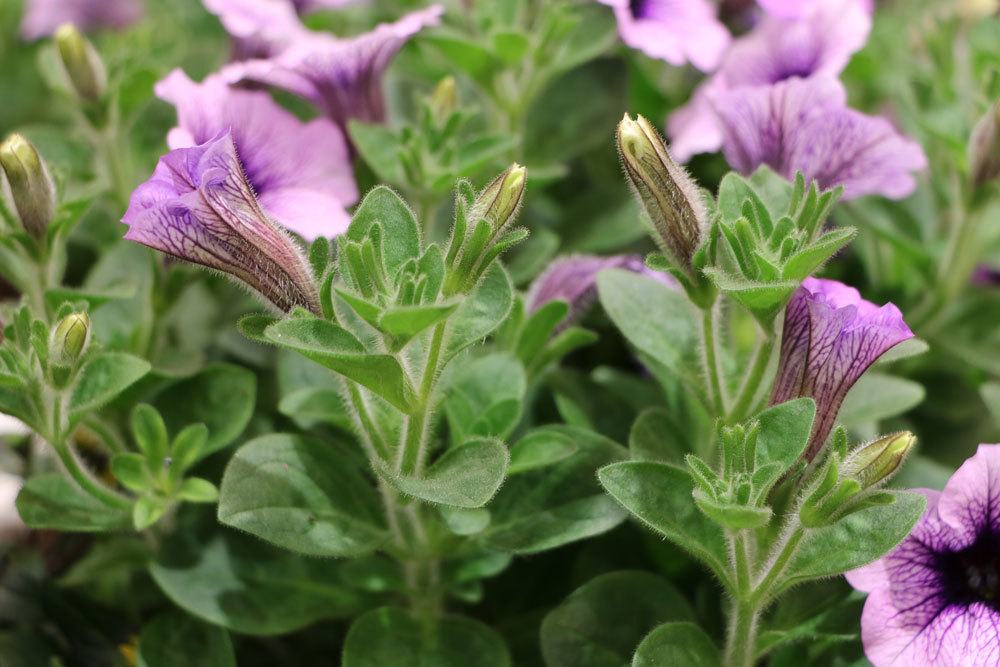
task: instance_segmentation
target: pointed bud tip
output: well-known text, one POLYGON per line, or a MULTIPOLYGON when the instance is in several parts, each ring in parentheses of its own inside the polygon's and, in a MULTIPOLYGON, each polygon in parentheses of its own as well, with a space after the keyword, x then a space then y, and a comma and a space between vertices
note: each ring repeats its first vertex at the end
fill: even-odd
POLYGON ((55 31, 54 38, 62 64, 72 86, 80 98, 89 102, 95 102, 101 98, 106 90, 106 72, 103 62, 92 45, 72 23, 64 23, 55 31))
POLYGON ((897 472, 906 458, 915 446, 917 439, 912 432, 905 431, 884 436, 855 450, 845 462, 845 472, 857 478, 864 488, 869 488, 887 479, 897 472))
POLYGON ((34 145, 23 136, 15 133, 8 136, 0 146, 0 167, 6 175, 14 205, 25 231, 36 238, 41 238, 54 215, 55 205, 55 190, 46 165, 34 145))

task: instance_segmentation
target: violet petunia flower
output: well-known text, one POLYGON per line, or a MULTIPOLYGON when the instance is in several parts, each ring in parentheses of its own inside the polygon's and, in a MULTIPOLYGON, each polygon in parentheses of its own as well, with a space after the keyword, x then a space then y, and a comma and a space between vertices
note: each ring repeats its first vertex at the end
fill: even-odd
POLYGON ((867 369, 885 352, 913 335, 896 306, 890 303, 880 307, 862 298, 856 289, 836 281, 809 277, 805 280, 792 297, 786 309, 779 361, 771 401, 772 406, 799 397, 810 397, 816 402, 817 413, 805 458, 811 461, 822 448, 833 426, 842 403, 848 391, 867 369))
POLYGON ((814 180, 823 188, 844 187, 844 200, 875 193, 895 200, 909 195, 917 186, 913 173, 927 167, 926 157, 919 143, 898 133, 888 120, 878 117, 869 116, 847 107, 843 87, 831 77, 813 77, 808 79, 793 78, 768 87, 744 88, 720 94, 712 100, 723 129, 723 150, 728 163, 737 170, 748 175, 761 165, 767 165, 790 180, 801 170, 808 181, 814 180))
MULTIPOLYGON (((793 18, 803 16, 828 0, 757 0, 759 5, 770 15, 786 18, 793 18)), ((874 11, 874 0, 860 0, 862 6, 870 13, 874 11)))
POLYGON ((244 173, 232 135, 227 131, 198 146, 173 150, 161 158, 151 178, 134 191, 122 222, 129 227, 126 238, 181 259, 224 272, 244 283, 283 312, 297 306, 319 313, 318 292, 307 262, 289 236, 274 223, 260 206, 244 173))
POLYGON ((974 285, 982 287, 991 287, 1000 286, 1000 268, 995 267, 987 264, 981 264, 975 268, 970 280, 974 285))
POLYGON ((379 122, 385 119, 385 106, 380 78, 393 57, 409 38, 424 28, 438 24, 443 11, 441 6, 435 5, 406 15, 394 23, 381 24, 370 32, 348 39, 341 39, 328 34, 305 31, 299 34, 285 47, 270 57, 233 63, 222 69, 222 75, 228 83, 248 82, 274 86, 309 100, 323 113, 343 128, 350 119, 379 122))
POLYGON ((20 28, 22 37, 27 40, 34 40, 54 34, 57 28, 63 24, 71 23, 84 32, 102 28, 122 29, 142 18, 143 6, 139 0, 27 0, 25 13, 20 28))
POLYGON ((557 299, 565 301, 569 304, 570 310, 563 325, 579 320, 592 306, 596 297, 596 283, 598 274, 605 269, 622 269, 650 277, 670 286, 679 286, 672 276, 648 268, 641 257, 637 255, 621 255, 605 257, 589 255, 569 255, 555 260, 532 282, 525 299, 525 308, 528 313, 532 313, 546 303, 557 299))
POLYGON ((713 71, 719 64, 724 53, 730 42, 730 34, 724 25, 717 19, 715 6, 706 0, 598 0, 603 4, 613 7, 621 39, 625 44, 642 52, 648 56, 678 66, 689 62, 702 71, 713 71))
POLYGON ((712 99, 726 92, 749 87, 766 87, 793 77, 804 78, 825 75, 836 77, 846 66, 852 55, 866 43, 871 26, 871 17, 858 0, 824 0, 818 3, 803 3, 805 9, 793 18, 766 17, 750 32, 734 41, 716 73, 696 89, 691 102, 673 113, 667 121, 673 155, 683 163, 697 153, 717 151, 722 145, 723 129, 713 109, 712 99))
POLYGON ((927 499, 926 511, 909 536, 894 550, 876 562, 845 574, 849 582, 857 589, 868 593, 861 619, 862 637, 866 655, 875 667, 905 667, 927 665, 938 667, 993 667, 1000 664, 1000 490, 1000 444, 985 444, 953 474, 943 491, 918 489, 927 499))
POLYGON ((168 133, 168 145, 173 149, 189 147, 205 143, 225 131, 230 131, 246 176, 264 210, 284 226, 309 240, 322 236, 335 236, 345 231, 351 219, 345 208, 357 201, 358 194, 346 141, 340 129, 328 119, 317 119, 304 123, 278 105, 266 92, 233 89, 216 76, 211 76, 201 83, 194 83, 182 70, 175 70, 156 85, 156 95, 177 107, 178 125, 168 133))

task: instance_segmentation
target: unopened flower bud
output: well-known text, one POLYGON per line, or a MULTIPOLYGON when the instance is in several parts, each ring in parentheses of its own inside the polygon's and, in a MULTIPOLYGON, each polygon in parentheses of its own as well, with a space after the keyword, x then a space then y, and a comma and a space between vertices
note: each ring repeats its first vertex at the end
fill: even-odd
POLYGON ((0 165, 6 175, 12 200, 25 231, 35 238, 42 238, 55 212, 55 188, 46 164, 32 144, 20 134, 11 134, 0 146, 0 165))
POLYGON ((432 114, 435 120, 439 123, 444 123, 448 118, 456 109, 458 105, 456 83, 454 77, 449 76, 444 78, 438 83, 430 97, 429 102, 432 114))
POLYGON ((472 220, 486 219, 491 225, 494 238, 499 234, 515 219, 524 197, 526 185, 526 169, 515 162, 505 171, 498 176, 480 193, 472 207, 470 216, 472 220))
POLYGON ((658 244, 677 267, 690 273, 693 255, 699 244, 706 224, 707 212, 696 185, 683 168, 676 164, 670 156, 663 138, 644 117, 638 115, 634 121, 626 115, 617 127, 616 142, 626 174, 652 224, 658 244))
POLYGON ((54 361, 59 364, 68 366, 74 364, 84 352, 89 342, 91 326, 90 319, 86 312, 69 314, 61 320, 53 330, 50 343, 50 353, 54 361))
POLYGON ((916 443, 916 438, 911 432, 901 432, 882 437, 857 449, 848 456, 843 465, 844 474, 859 481, 865 490, 886 480, 896 472, 916 443))
POLYGON ((971 134, 968 147, 968 155, 971 179, 974 185, 979 186, 1000 176, 1000 100, 992 105, 988 112, 977 122, 971 134))
POLYGON ((79 31, 74 25, 66 23, 59 27, 55 34, 55 40, 61 61, 71 84, 79 97, 88 102, 96 102, 104 95, 107 85, 107 77, 104 63, 91 43, 79 31))

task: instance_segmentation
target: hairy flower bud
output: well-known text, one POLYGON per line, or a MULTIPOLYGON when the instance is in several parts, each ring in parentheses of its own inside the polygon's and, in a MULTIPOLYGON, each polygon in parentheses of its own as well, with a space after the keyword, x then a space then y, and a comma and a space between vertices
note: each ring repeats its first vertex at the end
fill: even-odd
POLYGON ((616 142, 626 174, 652 225, 658 244, 676 266, 686 272, 691 273, 692 258, 701 240, 707 217, 705 206, 694 182, 682 167, 676 164, 670 156, 662 137, 644 117, 638 115, 634 121, 626 115, 617 127, 616 142))
POLYGON ((891 477, 899 468, 916 443, 916 437, 909 431, 884 436, 853 451, 843 463, 843 473, 857 479, 865 490, 891 477))
POLYGON ((1000 176, 1000 100, 992 105, 988 112, 977 122, 971 134, 968 146, 968 156, 971 179, 975 186, 979 186, 1000 176))
POLYGON ((60 58, 71 84, 79 97, 88 102, 97 102, 104 94, 107 87, 107 77, 104 63, 90 42, 79 31, 74 25, 66 23, 59 27, 54 35, 60 58))
POLYGON ((48 225, 54 216, 56 199, 54 186, 46 164, 32 144, 20 134, 11 134, 0 146, 0 165, 6 175, 12 200, 25 231, 35 238, 40 238, 44 235, 48 225))
POLYGON ((523 200, 526 186, 526 169, 522 165, 515 163, 494 179, 479 195, 473 205, 470 215, 471 220, 487 219, 492 228, 494 238, 498 235, 515 219, 523 200))
POLYGON ((447 119, 456 109, 458 105, 456 83, 455 78, 451 76, 447 76, 438 83, 430 97, 429 102, 430 107, 433 117, 437 123, 443 124, 447 119))
POLYGON ((85 351, 90 339, 91 322, 86 311, 68 315, 61 320, 52 331, 50 342, 50 353, 57 364, 69 366, 75 363, 85 351))

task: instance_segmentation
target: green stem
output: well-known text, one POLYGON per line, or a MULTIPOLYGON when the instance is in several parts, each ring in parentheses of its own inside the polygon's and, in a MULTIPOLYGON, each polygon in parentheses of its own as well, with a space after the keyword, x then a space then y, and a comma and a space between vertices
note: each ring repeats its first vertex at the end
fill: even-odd
POLYGON ((397 473, 406 475, 418 472, 422 468, 425 456, 425 449, 428 424, 431 409, 430 405, 445 335, 446 323, 442 322, 437 325, 434 330, 421 380, 416 410, 406 419, 405 436, 397 461, 397 473))
POLYGON ((50 443, 72 480, 84 491, 102 504, 118 509, 129 509, 132 505, 132 501, 107 487, 98 481, 86 470, 69 443, 65 439, 53 438, 50 443))
POLYGON ((709 390, 709 397, 717 415, 726 415, 724 390, 718 360, 718 354, 716 338, 717 322, 715 305, 703 310, 702 326, 703 346, 703 358, 709 390))
POLYGON ((774 587, 778 579, 782 574, 796 552, 799 544, 805 533, 801 525, 796 525, 788 531, 780 549, 768 568, 766 573, 755 587, 752 596, 752 602, 759 606, 767 604, 776 592, 774 587))
POLYGON ((757 346, 748 372, 744 379, 734 404, 728 415, 727 422, 732 423, 746 418, 756 396, 759 390, 760 383, 769 364, 775 344, 775 336, 771 333, 767 333, 757 346))
POLYGON ((371 417, 364 399, 357 384, 353 382, 347 382, 348 389, 352 404, 358 417, 362 440, 369 450, 369 456, 387 461, 390 454, 388 448, 371 417))
POLYGON ((756 643, 760 612, 755 606, 734 601, 727 636, 727 642, 726 663, 727 667, 752 667, 755 661, 756 643))

